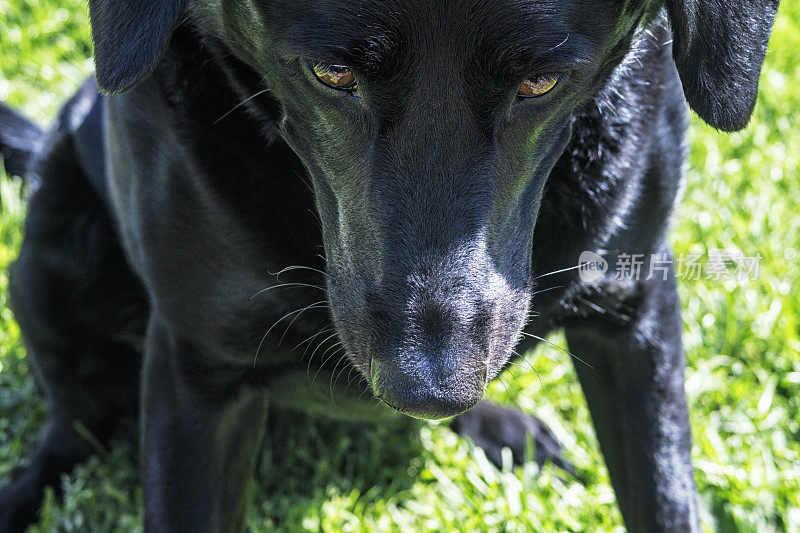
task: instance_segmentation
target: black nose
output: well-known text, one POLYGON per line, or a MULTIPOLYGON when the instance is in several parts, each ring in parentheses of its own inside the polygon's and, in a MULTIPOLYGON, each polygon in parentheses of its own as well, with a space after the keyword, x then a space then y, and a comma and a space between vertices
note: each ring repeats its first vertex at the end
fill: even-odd
POLYGON ((377 397, 391 407, 410 417, 435 420, 455 416, 473 408, 481 399, 485 389, 487 373, 486 366, 482 364, 476 369, 456 372, 446 376, 429 372, 424 368, 415 368, 411 371, 403 370, 391 362, 383 362, 373 359, 370 366, 372 388, 377 397))

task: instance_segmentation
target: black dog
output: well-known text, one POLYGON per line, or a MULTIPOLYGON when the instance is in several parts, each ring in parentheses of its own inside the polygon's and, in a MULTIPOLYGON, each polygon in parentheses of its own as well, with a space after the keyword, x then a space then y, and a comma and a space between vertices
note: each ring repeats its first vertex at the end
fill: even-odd
POLYGON ((121 417, 140 412, 146 531, 229 531, 241 528, 245 491, 265 423, 267 401, 299 404, 310 398, 301 344, 341 341, 341 356, 358 370, 368 390, 397 411, 422 419, 457 416, 454 426, 494 454, 505 444, 522 453, 525 432, 547 433, 530 417, 481 402, 486 383, 510 364, 523 328, 530 340, 563 326, 583 386, 626 524, 631 531, 697 531, 698 517, 691 466, 679 305, 671 267, 654 276, 621 277, 615 261, 621 254, 668 257, 667 226, 681 185, 686 101, 710 125, 729 132, 746 126, 755 103, 758 80, 778 0, 636 0, 630 1, 534 0, 246 0, 90 0, 100 95, 91 81, 66 106, 48 137, 7 109, 0 116, 7 167, 36 179, 21 254, 11 273, 11 297, 50 416, 28 471, 0 496, 0 531, 17 530, 34 518, 43 490, 92 452, 75 423, 103 439, 121 417), (573 267, 584 250, 597 252, 612 264, 603 277, 586 282, 573 267))

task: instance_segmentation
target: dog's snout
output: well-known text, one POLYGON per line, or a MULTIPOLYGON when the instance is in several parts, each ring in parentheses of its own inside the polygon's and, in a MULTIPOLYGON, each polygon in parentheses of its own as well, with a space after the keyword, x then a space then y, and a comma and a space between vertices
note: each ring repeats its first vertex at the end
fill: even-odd
POLYGON ((454 416, 470 409, 481 400, 488 380, 497 375, 503 368, 527 314, 528 294, 501 275, 485 252, 486 246, 479 241, 444 257, 424 258, 412 262, 412 268, 383 263, 395 267, 379 276, 332 277, 331 294, 332 312, 350 357, 370 383, 375 395, 388 405, 407 415, 418 418, 439 419, 454 416), (353 292, 342 288, 360 287, 360 299, 353 298, 353 292))
POLYGON ((373 345, 370 355, 370 379, 374 393, 386 404, 414 418, 438 419, 454 416, 472 408, 483 396, 488 374, 487 323, 484 317, 492 305, 482 299, 456 298, 451 294, 447 298, 443 293, 433 294, 427 291, 408 299, 403 306, 390 313, 380 312, 371 313, 374 327, 384 331, 381 341, 373 345), (392 318, 375 323, 377 316, 385 319, 388 315, 392 318))
POLYGON ((331 303, 334 316, 343 334, 343 341, 356 365, 369 380, 375 395, 388 405, 412 417, 435 419, 450 417, 470 409, 482 398, 487 381, 502 370, 527 314, 528 294, 500 273, 486 251, 489 245, 482 239, 474 239, 447 254, 427 256, 418 251, 407 256, 417 259, 398 263, 382 262, 386 269, 379 275, 334 278, 331 303), (352 293, 337 289, 340 285, 353 287, 352 279, 360 280, 361 298, 353 299, 352 293))

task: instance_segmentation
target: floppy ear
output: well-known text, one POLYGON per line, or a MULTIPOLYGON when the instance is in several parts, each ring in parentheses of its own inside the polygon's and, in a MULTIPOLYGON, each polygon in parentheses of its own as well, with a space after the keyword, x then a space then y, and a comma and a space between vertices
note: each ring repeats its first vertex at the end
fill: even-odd
POLYGON ((724 131, 737 131, 747 126, 756 101, 759 78, 779 0, 665 0, 673 32, 673 53, 687 100, 694 111, 709 125, 724 131))
POLYGON ((99 87, 106 93, 117 93, 130 89, 152 72, 165 50, 182 10, 183 0, 89 0, 89 5, 95 51, 96 75, 99 87))

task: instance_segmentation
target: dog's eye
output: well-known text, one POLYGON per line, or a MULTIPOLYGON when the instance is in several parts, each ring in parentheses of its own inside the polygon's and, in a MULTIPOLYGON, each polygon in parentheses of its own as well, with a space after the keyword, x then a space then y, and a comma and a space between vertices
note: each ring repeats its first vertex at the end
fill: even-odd
POLYGON ((518 96, 526 98, 532 98, 542 96, 552 90, 558 84, 558 77, 554 75, 547 75, 523 81, 518 90, 518 96))
POLYGON ((356 81, 355 76, 351 70, 345 66, 318 64, 313 67, 313 71, 318 80, 329 87, 342 90, 353 90, 356 86, 356 81))

